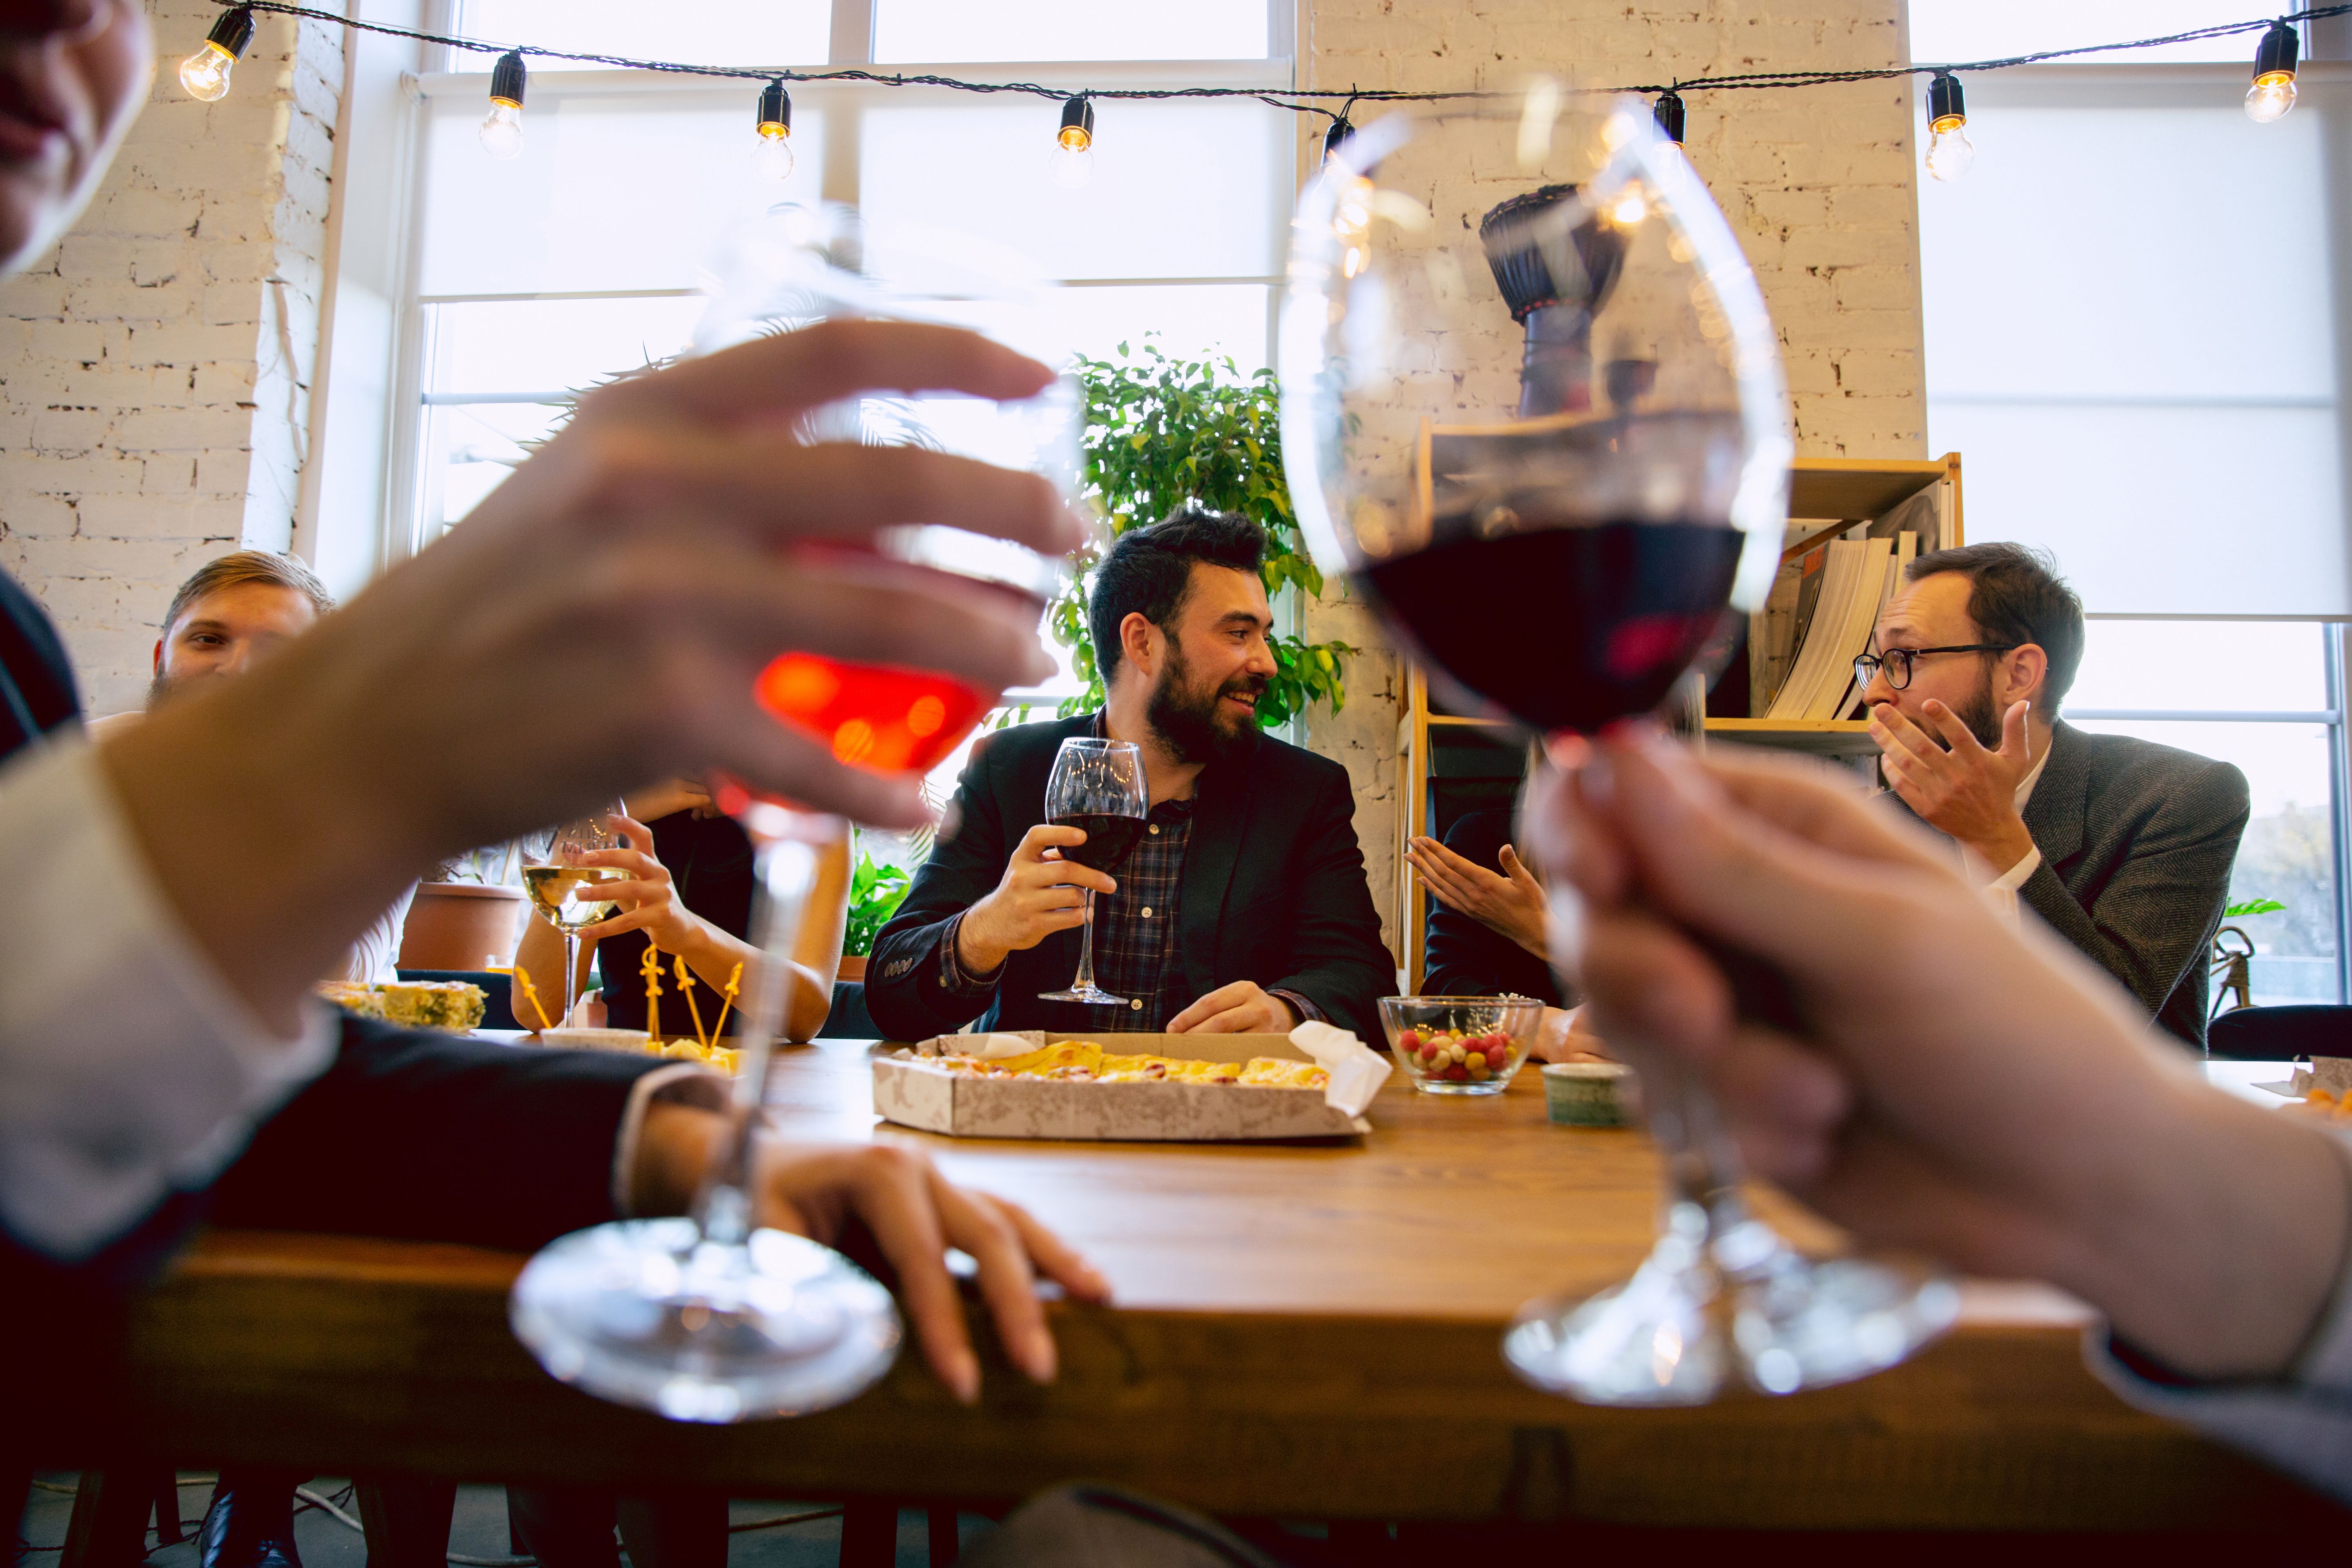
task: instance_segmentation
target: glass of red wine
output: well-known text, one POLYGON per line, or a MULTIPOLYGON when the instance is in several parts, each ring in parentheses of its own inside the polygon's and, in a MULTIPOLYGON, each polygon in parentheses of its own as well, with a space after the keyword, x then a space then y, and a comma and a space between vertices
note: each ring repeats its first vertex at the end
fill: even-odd
MULTIPOLYGON (((1425 665, 1433 687, 1462 709, 1514 720, 1544 738, 1586 734, 1662 704, 1729 613, 1759 608, 1780 566, 1793 438, 1774 328, 1739 244, 1690 163, 1640 100, 1538 83, 1526 91, 1399 106, 1340 141, 1300 195, 1281 326, 1282 439, 1290 491, 1310 548, 1327 570, 1346 570, 1425 665)), ((1683 1405, 1709 1401, 1735 1379, 1771 1394, 1844 1381, 1897 1363, 1950 1322, 1955 1290, 1930 1269, 1867 1258, 1808 1260, 1747 1207, 1740 1165, 1707 1091, 1664 1053, 1612 1038, 1638 1069, 1666 1182, 1659 1241, 1633 1278, 1596 1296, 1530 1302, 1506 1336, 1506 1359, 1531 1384, 1596 1404, 1683 1405)), ((1776 1009, 1770 978, 1724 954, 1748 1011, 1776 1009)))
MULTIPOLYGON (((1109 874, 1126 860, 1142 836, 1149 806, 1147 784, 1139 748, 1132 742, 1076 735, 1063 740, 1046 786, 1045 812, 1051 825, 1084 830, 1086 841, 1056 849, 1059 858, 1109 874)), ((1102 990, 1095 983, 1092 958, 1095 891, 1084 890, 1085 913, 1078 968, 1071 985, 1063 991, 1040 994, 1041 999, 1092 1005, 1126 1005, 1129 1000, 1102 990)))
MULTIPOLYGON (((854 1398, 890 1366, 902 1328, 887 1290, 838 1252, 757 1223, 756 1154, 772 1061, 792 985, 791 958, 824 851, 845 833, 845 822, 718 779, 713 799, 744 826, 755 847, 757 973, 747 975, 733 1128, 689 1216, 606 1224, 558 1239, 528 1264, 509 1299, 515 1333, 551 1374, 602 1397, 685 1421, 724 1422, 813 1413, 854 1398)), ((908 228, 871 231, 850 208, 783 205, 737 233, 695 342, 699 353, 835 318, 920 320, 981 330, 1048 364, 1066 360, 1036 301, 1037 272, 1019 258, 968 237, 908 228)), ((783 652, 757 677, 756 697, 777 720, 821 739, 841 763, 890 773, 925 773, 950 756, 1000 697, 933 672, 783 652)), ((1007 403, 926 391, 856 397, 813 411, 789 439, 918 447, 1043 474, 1076 499, 1078 397, 1066 376, 1033 398, 1007 403)), ((873 549, 834 547, 835 563, 870 577, 945 573, 1033 607, 1039 618, 1062 583, 1064 565, 1004 540, 919 523, 885 531, 873 549)))

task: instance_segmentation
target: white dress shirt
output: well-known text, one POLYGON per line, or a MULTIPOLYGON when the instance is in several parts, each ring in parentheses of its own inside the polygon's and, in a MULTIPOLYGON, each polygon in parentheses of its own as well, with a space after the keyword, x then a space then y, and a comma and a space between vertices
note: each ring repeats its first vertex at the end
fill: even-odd
MULTIPOLYGON (((2020 920, 2018 892, 2042 861, 2038 847, 2033 847, 2005 871, 1995 877, 1990 867, 1972 850, 1963 846, 1960 850, 1965 872, 1987 900, 2013 930, 2020 920)), ((2052 745, 2048 745, 2016 788, 2013 798, 2016 808, 2021 815, 2054 747, 2054 734, 2052 745)))
POLYGON ((85 1258, 135 1224, 174 1189, 205 1185, 242 1150, 257 1122, 331 1061, 337 1037, 330 1009, 311 1004, 292 1038, 279 1037, 255 1017, 184 933, 131 837, 87 741, 76 732, 23 750, 0 768, 0 838, 17 879, 0 912, 0 1221, 19 1241, 67 1262, 85 1258))

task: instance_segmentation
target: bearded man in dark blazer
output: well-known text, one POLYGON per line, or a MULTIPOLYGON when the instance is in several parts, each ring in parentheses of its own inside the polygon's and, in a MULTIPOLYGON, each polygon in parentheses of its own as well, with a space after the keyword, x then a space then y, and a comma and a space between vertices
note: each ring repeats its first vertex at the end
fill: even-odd
POLYGON ((1381 942, 1353 823, 1354 794, 1344 766, 1260 733, 1255 706, 1276 668, 1266 641, 1273 617, 1259 574, 1265 537, 1247 519, 1192 509, 1118 538, 1098 569, 1090 596, 1089 626, 1108 701, 1100 712, 1002 731, 974 747, 938 846, 873 947, 866 998, 877 1026, 894 1038, 920 1039, 981 1018, 986 1027, 1100 1032, 1286 1032, 1303 1020, 1324 1020, 1378 1041, 1377 999, 1395 989, 1394 962, 1381 942), (1149 783, 1149 818, 1136 850, 1109 875, 1058 857, 1085 835, 1046 821, 1046 784, 1062 742, 1079 735, 1137 742, 1149 783), (1078 963, 1085 889, 1096 891, 1095 977, 1118 1005, 1047 1002, 1039 994, 1066 989, 1078 963))
POLYGON ((1865 692, 1887 788, 1910 813, 1958 842, 1969 872, 1995 901, 2028 910, 2116 977, 2160 1027, 2200 1049, 2205 1040, 2210 975, 2206 958, 2226 904, 2231 866, 2251 812, 2246 781, 2234 765, 2135 738, 2079 731, 2056 717, 2081 660, 2085 632, 2081 603, 2042 555, 2005 542, 1931 552, 1911 563, 1904 589, 1887 601, 1875 630, 1865 692))

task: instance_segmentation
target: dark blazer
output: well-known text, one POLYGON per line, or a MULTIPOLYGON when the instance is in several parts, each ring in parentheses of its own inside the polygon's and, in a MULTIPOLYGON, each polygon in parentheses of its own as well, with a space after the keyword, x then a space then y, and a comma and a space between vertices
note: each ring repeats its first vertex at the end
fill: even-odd
MULTIPOLYGON (((1186 984, 1195 996, 1242 979, 1306 995, 1333 1023, 1371 1042, 1380 1038, 1376 999, 1394 992, 1394 962, 1381 942, 1353 822, 1355 797, 1343 765, 1264 736, 1246 758, 1203 770, 1182 877, 1179 941, 1186 984)), ((1093 715, 1006 729, 976 744, 949 812, 956 832, 940 839, 898 912, 877 936, 867 969, 866 1001, 877 1026, 891 1038, 913 1040, 956 1030, 973 1017, 973 1004, 945 994, 939 947, 950 920, 997 887, 1013 849, 1030 828, 1043 822, 1046 782, 1063 738, 1092 732, 1093 715)), ((1079 1027, 1103 1010, 1040 1002, 1037 994, 1066 986, 1078 963, 1079 932, 1072 929, 1010 955, 992 1000, 980 1015, 983 1028, 1079 1027)))
POLYGON ((2250 816, 2250 796, 2243 774, 2232 764, 2135 738, 2081 731, 2057 721, 2048 760, 2023 812, 2023 821, 2042 858, 2019 893, 2021 903, 2123 983, 2160 1026, 2200 1049, 2204 1046, 2210 981, 2207 956, 2225 907, 2233 860, 2250 816))
MULTIPOLYGON (((1571 1006, 1548 963, 1475 919, 1434 900, 1427 931, 1422 994, 1492 996, 1511 993, 1536 998, 1552 1006, 1571 1006)), ((1514 813, 1504 808, 1466 813, 1443 838, 1446 848, 1498 875, 1503 874, 1498 851, 1511 840, 1514 813)))

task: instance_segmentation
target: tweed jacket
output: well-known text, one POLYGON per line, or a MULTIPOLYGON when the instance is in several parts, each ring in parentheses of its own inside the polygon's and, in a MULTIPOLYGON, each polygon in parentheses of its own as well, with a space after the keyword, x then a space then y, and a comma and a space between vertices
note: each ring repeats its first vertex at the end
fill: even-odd
POLYGON ((2164 1030, 2202 1049, 2210 983, 2207 956, 2219 925, 2240 840, 2251 815, 2244 775, 2232 764, 2132 737, 2083 731, 2059 721, 2043 770, 2023 810, 2023 821, 2042 858, 2018 893, 2020 903, 2116 976, 2164 1030))

